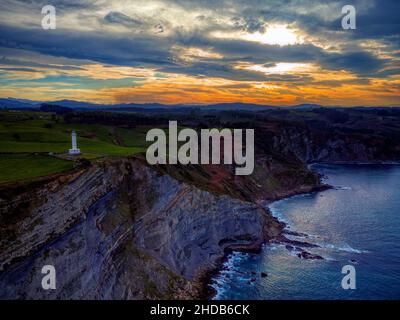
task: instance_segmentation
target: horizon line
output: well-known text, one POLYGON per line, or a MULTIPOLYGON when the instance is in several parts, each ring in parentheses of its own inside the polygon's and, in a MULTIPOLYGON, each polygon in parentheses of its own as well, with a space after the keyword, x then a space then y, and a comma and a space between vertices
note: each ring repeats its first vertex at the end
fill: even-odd
POLYGON ((8 100, 12 100, 18 102, 29 104, 30 101, 34 105, 39 104, 69 102, 83 103, 100 106, 108 106, 110 107, 122 105, 155 105, 168 106, 172 107, 177 106, 204 107, 216 105, 232 105, 239 104, 252 106, 285 108, 286 107, 311 106, 333 108, 354 108, 363 107, 367 108, 392 107, 400 107, 400 105, 385 104, 379 105, 332 105, 322 104, 311 102, 306 102, 295 104, 285 105, 261 104, 257 103, 241 102, 236 101, 234 102, 222 102, 200 103, 171 103, 149 102, 125 102, 105 103, 91 102, 84 100, 65 99, 53 100, 35 100, 23 98, 5 97, 0 97, 0 99, 8 100))

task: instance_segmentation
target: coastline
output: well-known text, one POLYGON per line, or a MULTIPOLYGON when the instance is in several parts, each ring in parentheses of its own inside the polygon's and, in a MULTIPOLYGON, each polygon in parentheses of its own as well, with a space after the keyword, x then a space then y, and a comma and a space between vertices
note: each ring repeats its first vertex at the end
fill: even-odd
MULTIPOLYGON (((213 276, 217 275, 224 268, 224 264, 229 258, 229 254, 236 251, 259 254, 261 251, 262 245, 273 239, 268 239, 261 243, 260 247, 254 250, 250 244, 248 249, 242 246, 241 250, 228 250, 225 254, 223 258, 219 260, 219 263, 216 269, 210 270, 206 277, 203 279, 207 282, 202 283, 205 288, 203 292, 207 292, 209 294, 205 297, 210 300, 216 296, 217 292, 211 285, 213 276)), ((358 166, 369 165, 393 165, 400 166, 400 161, 384 161, 362 162, 355 161, 349 162, 342 162, 338 161, 336 162, 317 162, 308 164, 308 167, 313 170, 312 166, 319 165, 354 165, 358 166)), ((275 202, 291 198, 296 196, 315 193, 331 189, 335 189, 338 187, 323 183, 319 186, 315 187, 311 190, 307 192, 295 192, 284 197, 271 201, 265 201, 264 205, 268 206, 270 205, 275 202)), ((275 238, 279 243, 279 237, 284 236, 285 232, 286 223, 273 216, 271 210, 267 207, 265 208, 272 217, 278 221, 281 227, 281 234, 275 238)))
POLYGON ((281 244, 265 244, 260 255, 234 253, 229 259, 220 273, 212 279, 212 286, 217 293, 209 299, 241 299, 245 300, 272 299, 290 299, 291 295, 303 299, 367 299, 392 299, 398 290, 399 276, 396 270, 396 258, 399 254, 398 250, 393 250, 398 242, 398 226, 399 218, 395 211, 400 202, 398 190, 400 171, 398 166, 370 167, 322 166, 314 168, 326 174, 329 180, 324 180, 330 185, 349 186, 345 189, 340 187, 321 193, 295 197, 272 203, 269 207, 274 216, 280 220, 287 221, 287 228, 293 231, 287 238, 298 241, 305 241, 318 246, 310 249, 311 253, 321 255, 325 261, 307 261, 297 258, 297 250, 281 244), (365 283, 365 291, 350 292, 341 290, 339 274, 343 265, 352 265, 358 270, 362 270, 365 283), (385 195, 385 207, 382 207, 382 199, 374 197, 376 190, 385 195), (269 277, 264 279, 260 272, 265 272, 269 277), (391 287, 391 294, 384 290, 391 287), (382 236, 382 232, 387 232, 387 236, 382 236))
POLYGON ((232 245, 225 248, 224 255, 216 260, 213 266, 201 271, 195 282, 198 288, 198 293, 194 295, 196 299, 205 300, 211 300, 216 296, 217 292, 211 285, 213 277, 223 270, 225 262, 229 260, 229 255, 233 252, 238 252, 260 254, 262 249, 262 246, 272 240, 277 240, 284 235, 284 231, 286 227, 286 223, 280 220, 272 214, 271 210, 267 206, 277 201, 288 199, 295 196, 320 192, 334 188, 335 187, 327 184, 322 184, 319 186, 312 187, 311 190, 305 191, 294 192, 283 197, 275 200, 264 203, 263 207, 264 209, 270 217, 278 222, 280 229, 280 233, 275 237, 261 239, 251 244, 232 245))

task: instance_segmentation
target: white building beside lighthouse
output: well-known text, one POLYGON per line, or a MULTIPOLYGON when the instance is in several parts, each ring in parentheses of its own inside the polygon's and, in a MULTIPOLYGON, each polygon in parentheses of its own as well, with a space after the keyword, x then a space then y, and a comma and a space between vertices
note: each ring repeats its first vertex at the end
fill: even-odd
POLYGON ((77 136, 75 130, 73 130, 71 134, 72 146, 71 150, 70 148, 69 150, 69 154, 72 155, 77 155, 81 153, 79 148, 77 148, 77 136))

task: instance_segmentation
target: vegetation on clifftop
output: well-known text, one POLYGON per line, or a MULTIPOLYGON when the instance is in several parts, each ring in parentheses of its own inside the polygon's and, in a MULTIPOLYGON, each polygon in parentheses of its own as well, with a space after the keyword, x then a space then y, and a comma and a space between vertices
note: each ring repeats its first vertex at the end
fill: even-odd
POLYGON ((0 183, 25 180, 68 170, 74 167, 74 162, 58 158, 66 155, 71 145, 71 132, 74 128, 78 134, 78 145, 84 153, 76 158, 84 158, 91 159, 104 156, 123 156, 132 155, 144 151, 145 133, 148 128, 117 128, 105 125, 65 123, 61 116, 51 113, 24 111, 14 112, 0 111, 0 183), (48 156, 49 153, 56 156, 48 156))

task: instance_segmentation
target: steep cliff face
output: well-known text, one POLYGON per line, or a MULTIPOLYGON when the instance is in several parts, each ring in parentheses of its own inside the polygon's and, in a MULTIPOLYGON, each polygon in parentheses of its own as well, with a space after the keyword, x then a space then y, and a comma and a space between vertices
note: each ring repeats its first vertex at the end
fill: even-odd
POLYGON ((282 146, 286 146, 286 153, 289 149, 305 163, 320 162, 334 163, 343 162, 369 162, 390 161, 394 158, 385 154, 382 150, 384 141, 368 139, 365 139, 359 136, 353 136, 349 135, 345 136, 339 134, 335 136, 318 134, 307 130, 301 131, 291 129, 287 129, 282 132, 282 135, 276 137, 273 144, 274 148, 282 149, 282 146))
POLYGON ((337 130, 333 127, 320 130, 304 124, 295 125, 288 123, 274 123, 268 124, 256 131, 258 143, 257 150, 264 150, 266 153, 289 157, 294 157, 304 163, 313 163, 317 162, 322 163, 379 163, 400 161, 400 147, 397 140, 377 134, 363 134, 360 132, 343 132, 343 129, 337 130))
POLYGON ((139 158, 109 160, 76 170, 69 174, 56 176, 31 186, 14 186, 0 191, 0 235, 0 298, 128 299, 161 298, 182 298, 199 295, 197 281, 203 272, 212 268, 228 248, 248 246, 258 248, 262 242, 280 234, 281 226, 265 209, 254 203, 203 190, 149 167, 139 158), (53 264, 57 272, 57 290, 43 290, 41 286, 41 267, 53 264))

